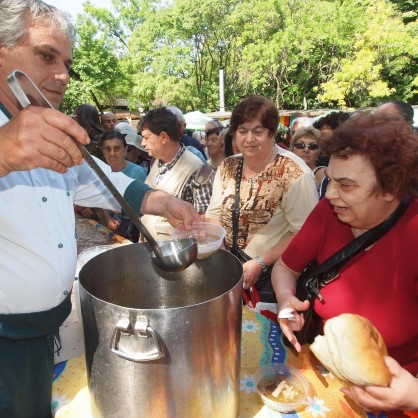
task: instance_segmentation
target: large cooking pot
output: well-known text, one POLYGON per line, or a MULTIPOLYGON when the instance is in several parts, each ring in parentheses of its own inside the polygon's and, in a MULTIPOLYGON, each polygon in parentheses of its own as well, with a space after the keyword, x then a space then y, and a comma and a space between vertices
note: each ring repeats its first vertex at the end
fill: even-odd
POLYGON ((240 262, 231 254, 222 250, 204 260, 198 260, 184 271, 169 273, 159 270, 150 260, 150 248, 148 244, 134 244, 107 251, 93 258, 82 267, 79 274, 81 307, 85 339, 86 361, 93 416, 109 418, 162 417, 178 418, 217 417, 236 417, 238 412, 241 329, 241 298, 243 269, 240 262))

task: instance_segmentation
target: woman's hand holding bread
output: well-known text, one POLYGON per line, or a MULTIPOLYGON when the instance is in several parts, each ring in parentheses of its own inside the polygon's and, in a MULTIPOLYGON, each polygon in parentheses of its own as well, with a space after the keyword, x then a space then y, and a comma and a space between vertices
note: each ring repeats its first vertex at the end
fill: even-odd
POLYGON ((418 379, 405 370, 392 358, 387 356, 386 346, 379 332, 368 319, 358 315, 350 314, 343 314, 326 321, 324 328, 324 334, 316 337, 310 348, 323 365, 339 378, 349 383, 347 387, 340 389, 344 394, 352 399, 360 406, 369 411, 384 410, 418 410, 418 379))
POLYGON ((386 387, 378 386, 359 386, 350 383, 348 387, 340 389, 345 395, 351 398, 360 406, 369 411, 382 410, 386 411, 393 410, 401 410, 405 411, 418 410, 418 379, 401 367, 397 361, 390 357, 385 357, 385 361, 391 375, 390 385, 386 387))

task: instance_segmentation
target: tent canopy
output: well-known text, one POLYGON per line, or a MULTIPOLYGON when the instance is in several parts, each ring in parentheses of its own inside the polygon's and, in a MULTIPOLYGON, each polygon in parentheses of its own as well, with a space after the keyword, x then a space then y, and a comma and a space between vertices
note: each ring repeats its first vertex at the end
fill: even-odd
POLYGON ((214 119, 210 117, 201 112, 197 111, 193 111, 185 114, 184 115, 186 122, 186 128, 189 129, 193 130, 204 131, 205 129, 205 124, 208 122, 213 120, 214 119))

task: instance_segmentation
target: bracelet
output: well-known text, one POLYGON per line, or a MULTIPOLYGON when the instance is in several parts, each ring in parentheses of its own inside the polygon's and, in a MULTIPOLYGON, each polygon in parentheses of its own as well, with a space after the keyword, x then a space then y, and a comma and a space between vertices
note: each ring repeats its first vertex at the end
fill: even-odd
POLYGON ((268 268, 264 262, 261 257, 257 256, 254 259, 258 262, 261 268, 261 271, 264 273, 268 271, 268 268))

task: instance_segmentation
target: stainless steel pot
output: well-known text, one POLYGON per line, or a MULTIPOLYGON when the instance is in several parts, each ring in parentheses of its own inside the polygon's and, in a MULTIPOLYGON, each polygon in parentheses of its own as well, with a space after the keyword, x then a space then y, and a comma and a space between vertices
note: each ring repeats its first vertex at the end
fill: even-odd
POLYGON ((85 337, 86 361, 93 416, 102 417, 133 418, 137 417, 158 418, 236 417, 238 412, 242 304, 241 299, 243 269, 239 261, 226 251, 221 250, 205 260, 198 260, 184 271, 173 273, 163 272, 153 265, 150 259, 151 250, 148 244, 133 244, 108 251, 93 258, 81 269, 79 276, 81 307, 85 337))

